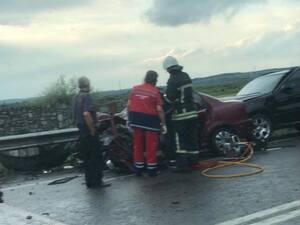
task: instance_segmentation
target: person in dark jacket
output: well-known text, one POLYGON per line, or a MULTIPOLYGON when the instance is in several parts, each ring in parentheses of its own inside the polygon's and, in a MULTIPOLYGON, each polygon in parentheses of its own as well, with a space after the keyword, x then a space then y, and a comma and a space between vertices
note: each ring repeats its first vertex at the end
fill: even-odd
POLYGON ((159 90, 156 86, 158 74, 154 71, 148 71, 145 76, 144 83, 134 87, 130 93, 128 103, 129 124, 133 128, 134 134, 134 142, 133 146, 135 170, 137 176, 141 176, 144 168, 144 149, 146 153, 146 164, 149 176, 153 177, 157 175, 157 159, 156 155, 159 142, 159 133, 162 129, 162 133, 166 133, 164 113, 162 108, 163 104, 159 90))
POLYGON ((86 186, 89 188, 106 187, 111 185, 103 182, 103 163, 102 151, 100 145, 96 128, 97 123, 96 117, 96 113, 90 93, 90 83, 89 79, 85 77, 78 78, 78 86, 80 90, 78 94, 73 98, 73 113, 75 124, 79 128, 80 153, 83 158, 84 164, 83 162, 84 167, 86 186))
POLYGON ((182 71, 183 67, 179 65, 177 59, 171 56, 165 58, 163 63, 163 67, 170 75, 169 79, 167 83, 167 87, 166 92, 164 96, 165 101, 170 104, 172 109, 170 117, 171 117, 171 124, 174 130, 174 135, 175 141, 170 142, 175 144, 176 154, 176 164, 177 170, 182 171, 186 170, 192 165, 198 163, 199 152, 198 141, 198 117, 195 104, 194 105, 192 82, 188 74, 182 71))

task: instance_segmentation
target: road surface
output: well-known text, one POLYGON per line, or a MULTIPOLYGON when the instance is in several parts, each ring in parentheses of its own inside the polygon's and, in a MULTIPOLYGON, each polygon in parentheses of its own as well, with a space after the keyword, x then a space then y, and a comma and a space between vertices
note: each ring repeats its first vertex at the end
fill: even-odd
MULTIPOLYGON (((5 203, 0 205, 0 225, 7 225, 124 225, 192 225, 196 224, 205 225, 233 225, 237 224, 250 225, 264 225, 273 224, 300 225, 300 142, 299 138, 283 140, 273 144, 273 148, 266 152, 256 152, 251 162, 261 165, 265 168, 264 172, 255 176, 227 179, 212 179, 204 177, 197 171, 185 174, 180 174, 164 171, 156 178, 143 177, 139 178, 129 175, 106 174, 106 180, 111 182, 112 186, 104 189, 90 190, 86 189, 82 174, 75 172, 64 174, 48 174, 32 180, 24 181, 22 177, 2 184, 5 203), (64 184, 48 185, 52 180, 75 175, 80 176, 64 184)), ((223 169, 219 172, 245 171, 244 169, 233 168, 231 169, 223 169)))

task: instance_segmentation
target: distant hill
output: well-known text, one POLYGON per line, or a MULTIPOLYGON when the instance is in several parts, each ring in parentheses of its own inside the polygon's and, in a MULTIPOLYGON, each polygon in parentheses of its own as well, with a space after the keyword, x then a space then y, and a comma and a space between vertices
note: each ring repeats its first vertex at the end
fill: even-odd
MULTIPOLYGON (((250 81, 251 80, 268 73, 275 72, 286 69, 289 69, 287 68, 274 68, 272 69, 261 70, 259 71, 248 72, 238 73, 240 72, 234 73, 226 73, 209 76, 196 78, 192 79, 193 80, 193 84, 196 88, 197 89, 204 87, 209 88, 209 87, 220 86, 224 86, 234 84, 244 84, 250 81)), ((122 95, 127 95, 130 90, 131 89, 121 89, 123 90, 119 90, 101 91, 100 93, 96 93, 96 95, 102 98, 111 97, 116 97, 122 95)), ((32 97, 34 98, 20 99, 16 99, 0 100, 0 105, 6 104, 12 104, 19 103, 25 101, 33 101, 39 98, 40 97, 32 97)), ((165 87, 158 87, 162 89, 165 87)))
POLYGON ((256 78, 265 74, 280 71, 289 68, 275 68, 273 69, 269 69, 251 72, 235 73, 227 73, 210 76, 192 79, 193 81, 193 85, 199 87, 207 87, 212 86, 225 85, 237 83, 246 83, 256 78))
POLYGON ((22 102, 27 99, 8 99, 6 100, 0 100, 0 105, 7 104, 13 104, 22 102))

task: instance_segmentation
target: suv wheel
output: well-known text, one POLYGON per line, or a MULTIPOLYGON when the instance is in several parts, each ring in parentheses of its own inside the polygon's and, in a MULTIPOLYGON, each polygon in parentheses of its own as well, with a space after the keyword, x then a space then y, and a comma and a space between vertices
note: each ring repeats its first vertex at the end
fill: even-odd
POLYGON ((258 141, 265 142, 270 139, 270 138, 272 134, 272 124, 270 120, 267 116, 260 114, 256 114, 252 119, 255 127, 253 131, 253 135, 254 139, 258 141))
POLYGON ((211 137, 211 146, 215 154, 220 155, 234 155, 238 154, 241 150, 240 144, 240 139, 232 129, 225 127, 224 127, 216 129, 212 134, 211 137))

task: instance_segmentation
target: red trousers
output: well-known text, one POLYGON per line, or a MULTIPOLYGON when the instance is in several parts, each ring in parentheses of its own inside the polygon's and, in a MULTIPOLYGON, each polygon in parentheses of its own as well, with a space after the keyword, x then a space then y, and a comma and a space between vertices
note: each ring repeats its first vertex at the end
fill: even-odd
POLYGON ((134 160, 136 168, 140 169, 145 167, 144 166, 144 152, 145 150, 146 154, 147 169, 155 169, 157 166, 157 156, 156 156, 159 140, 159 132, 151 131, 138 128, 133 128, 134 130, 134 141, 133 145, 134 151, 134 160))

